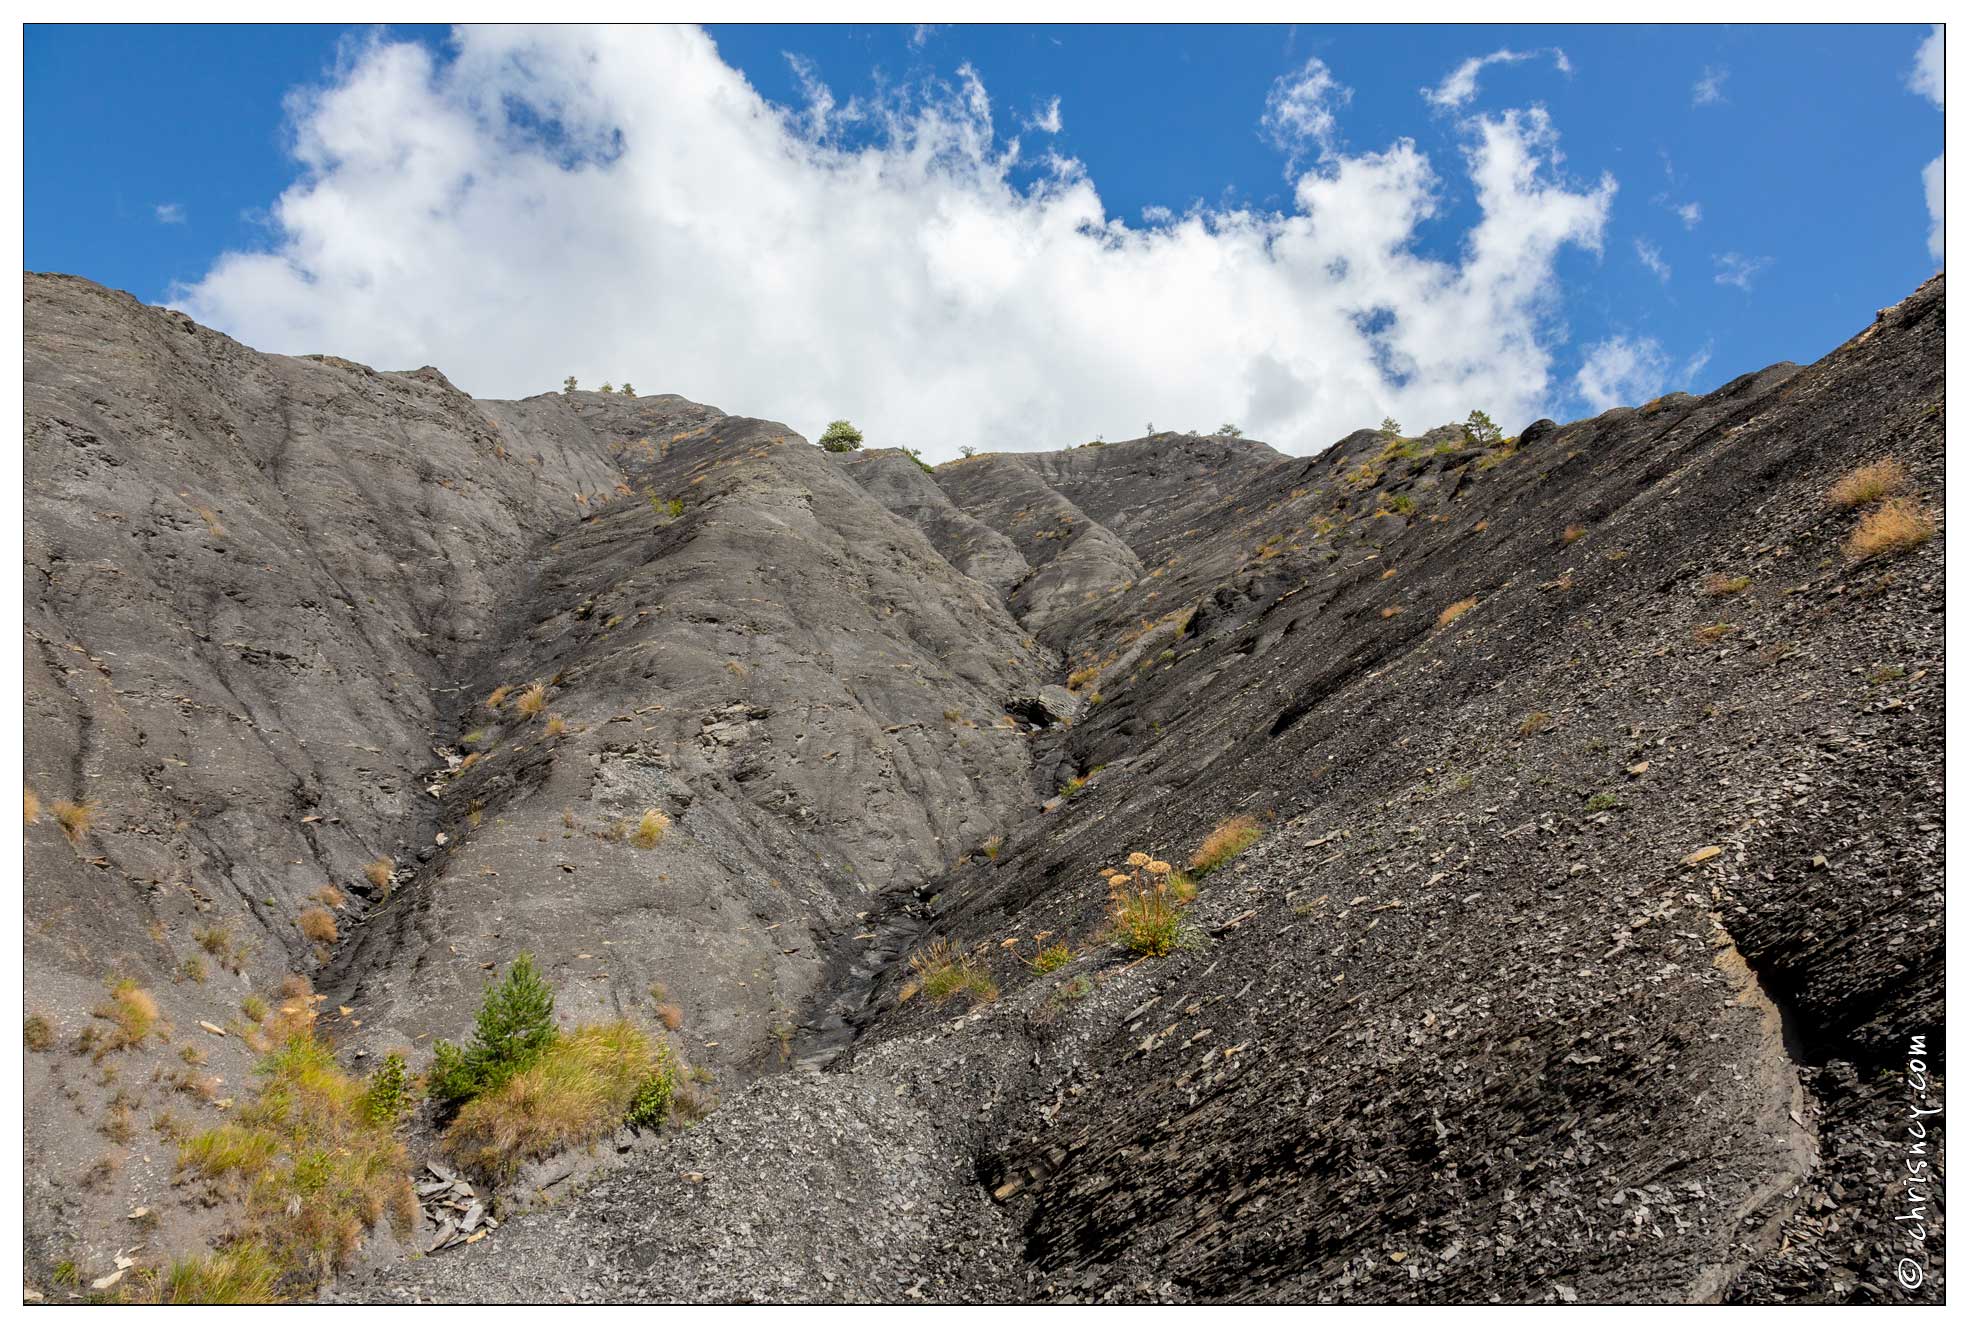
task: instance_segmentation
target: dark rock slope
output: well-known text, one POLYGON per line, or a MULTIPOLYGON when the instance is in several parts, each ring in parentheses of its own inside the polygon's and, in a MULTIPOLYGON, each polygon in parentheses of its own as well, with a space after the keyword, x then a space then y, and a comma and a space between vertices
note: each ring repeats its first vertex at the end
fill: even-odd
MULTIPOLYGON (((376 1265, 332 1289, 336 1299, 1893 1301, 1908 1039, 1941 1067, 1943 544, 1858 563, 1844 549, 1858 517, 1823 498, 1843 471, 1893 455, 1936 522, 1942 517, 1944 290, 1938 277, 1825 359, 1476 448, 1454 427, 1405 441, 1362 432, 1309 459, 1243 440, 1178 436, 922 467, 899 451, 829 457, 782 428, 667 397, 470 402, 438 376, 267 356, 76 279, 28 278, 27 782, 43 800, 89 799, 96 815, 71 841, 46 813, 27 827, 27 1002, 58 1034, 29 1060, 28 1265, 107 1263, 131 1204, 173 1205, 162 1141, 104 1139, 102 1067, 65 1049, 113 976, 148 982, 181 1039, 294 968, 332 995, 332 1031, 351 1055, 463 1033, 485 967, 534 949, 575 1014, 644 1008, 655 981, 686 1009, 679 1044, 726 1086, 715 1114, 464 1251, 376 1265), (1112 941, 1102 872, 1137 850, 1181 863, 1231 815, 1254 817, 1263 838, 1201 883, 1183 950, 1139 960, 1112 941), (912 994, 905 954, 937 937, 974 951, 1002 995, 973 1009, 912 994), (311 948, 294 920, 323 883, 351 893, 333 947, 311 948), (652 807, 673 819, 662 845, 642 851, 607 834, 652 807), (1020 701, 1071 679, 1083 710, 1069 726, 1020 701), (185 975, 214 922, 240 969, 185 975), (489 694, 539 681, 545 706, 531 719, 489 694), (1027 961, 1061 939, 1074 958, 1042 976, 1027 961), (381 857, 396 865, 386 891, 361 877, 381 857)), ((230 1080, 250 1070, 237 1040, 211 1040, 230 1080)), ((185 1208, 168 1231, 189 1244, 216 1221, 185 1208)), ((169 1050, 118 1054, 127 1087, 169 1050)), ((1941 1240, 1931 1229, 1923 1299, 1939 1296, 1941 1240)))

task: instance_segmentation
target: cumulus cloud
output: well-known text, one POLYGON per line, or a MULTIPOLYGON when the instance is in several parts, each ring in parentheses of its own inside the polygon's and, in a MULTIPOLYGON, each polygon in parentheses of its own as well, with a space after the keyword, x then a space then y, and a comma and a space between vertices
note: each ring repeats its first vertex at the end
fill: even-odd
POLYGON ((1682 221, 1686 229, 1692 230, 1702 221, 1703 211, 1700 202, 1691 202, 1670 205, 1671 209, 1682 221))
POLYGON ((1514 51, 1501 49, 1486 55, 1468 58, 1453 70, 1434 88, 1421 89, 1423 98, 1432 105, 1444 109, 1456 109, 1467 105, 1477 94, 1480 74, 1485 67, 1499 63, 1513 63, 1548 54, 1553 57, 1555 69, 1569 77, 1574 69, 1562 49, 1554 47, 1547 50, 1514 51))
POLYGON ((1269 93, 1261 124, 1274 144, 1291 154, 1288 173, 1295 169, 1300 155, 1310 147, 1323 156, 1333 151, 1337 130, 1336 109, 1350 102, 1353 90, 1340 84, 1322 60, 1311 57, 1296 73, 1277 77, 1269 93))
POLYGON ((1726 101, 1722 89, 1729 73, 1728 67, 1719 66, 1705 67, 1702 75, 1692 87, 1692 105, 1699 106, 1721 104, 1726 101))
POLYGON ((1767 257, 1747 257, 1734 252, 1713 256, 1716 267, 1715 280, 1717 284, 1734 286, 1747 292, 1751 289, 1755 275, 1772 261, 1767 257))
MULTIPOLYGON (((1569 246, 1599 252, 1615 183, 1567 180, 1550 120, 1535 109, 1462 122, 1459 191, 1474 198, 1474 222, 1436 257, 1419 251, 1418 228, 1438 212, 1438 165, 1406 138, 1375 152, 1329 155, 1296 178, 1288 211, 1200 209, 1134 225, 1108 215, 1085 169, 1056 155, 1031 161, 994 129, 992 101, 975 72, 872 102, 851 142, 831 133, 838 115, 766 102, 694 28, 462 28, 449 61, 414 43, 373 37, 331 82, 293 102, 293 145, 302 175, 271 207, 266 248, 227 254, 173 303, 250 344, 281 353, 328 351, 387 368, 434 364, 478 396, 517 396, 551 389, 570 372, 585 382, 625 380, 786 423, 811 437, 831 418, 853 418, 875 445, 911 445, 938 459, 960 448, 1032 449, 1131 433, 1141 419, 1206 429, 1227 418, 1285 449, 1307 453, 1386 415, 1417 422, 1457 420, 1479 405, 1511 430, 1538 416, 1571 384, 1555 377, 1557 255, 1569 246)), ((1279 120, 1318 129, 1306 99, 1287 90, 1279 120)))
MULTIPOLYGON (((1917 50, 1914 64, 1907 74, 1907 85, 1913 91, 1927 98, 1940 110, 1944 104, 1943 31, 1941 25, 1934 25, 1917 50)), ((1940 263, 1944 256, 1944 155, 1939 155, 1923 169, 1924 198, 1929 219, 1928 247, 1931 257, 1940 263)))
POLYGON ((1938 156, 1924 168, 1923 178, 1926 206, 1930 222, 1928 246, 1931 257, 1940 263, 1944 256, 1944 156, 1938 156))
POLYGON ((1944 104, 1944 50, 1942 25, 1935 24, 1917 49, 1914 66, 1908 71, 1907 84, 1911 90, 1927 98, 1940 110, 1944 104))
POLYGON ((185 210, 182 204, 173 202, 155 204, 154 213, 157 222, 165 224, 183 224, 186 220, 185 210))
POLYGON ((1672 270, 1657 246, 1645 238, 1636 238, 1634 244, 1637 256, 1643 265, 1664 284, 1668 282, 1672 274, 1672 270))
POLYGON ((1668 357, 1655 339, 1614 336, 1591 346, 1575 379, 1576 389, 1592 413, 1597 414, 1616 407, 1640 404, 1660 395, 1666 383, 1669 370, 1668 357))

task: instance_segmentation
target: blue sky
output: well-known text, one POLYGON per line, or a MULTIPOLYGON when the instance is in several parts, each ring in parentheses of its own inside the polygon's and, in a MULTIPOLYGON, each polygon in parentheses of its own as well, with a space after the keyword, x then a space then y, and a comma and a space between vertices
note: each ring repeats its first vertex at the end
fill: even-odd
MULTIPOLYGON (((587 233, 606 172, 646 162, 648 174, 620 176, 624 217, 596 242, 624 249, 586 298, 634 332, 583 344, 582 303, 570 296, 563 360, 593 376, 635 376, 642 390, 722 391, 726 409, 771 414, 746 388, 785 378, 789 362, 810 380, 781 416, 811 435, 831 402, 942 452, 943 434, 1002 439, 1009 428, 1129 435, 1160 406, 1165 426, 1202 427, 1253 413, 1307 452, 1346 415, 1376 406, 1448 411, 1402 376, 1456 372, 1467 389, 1573 416, 1636 389, 1706 388, 1773 361, 1816 359, 1936 270, 1922 173, 1943 147, 1937 103, 1908 86, 1926 27, 957 27, 711 27, 714 49, 649 36, 582 38, 625 53, 623 86, 567 114, 584 148, 558 162, 589 200, 567 229, 587 233), (1470 245, 1485 215, 1469 165, 1487 120, 1529 145, 1540 180, 1573 201, 1554 244, 1510 257, 1542 289, 1526 297, 1521 276, 1455 307, 1393 274, 1386 290, 1318 291, 1361 327, 1388 321, 1415 329, 1411 342, 1362 351, 1391 374, 1385 389, 1319 390, 1365 371, 1294 349, 1323 326, 1269 305, 1297 268, 1196 306, 1226 327, 1261 306, 1277 325, 1197 364, 1219 388, 1164 392, 1161 344, 1139 408, 1008 374, 1006 390, 1031 400, 984 423, 949 423, 904 402, 909 378, 854 366, 936 349, 922 332, 885 343, 883 307, 852 290, 817 289, 803 267, 870 265, 946 217, 947 173, 906 171, 896 128, 961 118, 972 88, 989 101, 989 148, 972 150, 962 185, 977 216, 951 225, 1015 266, 1054 229, 1018 196, 1058 181, 1062 157, 1107 218, 1149 235, 1174 217, 1306 213, 1298 188, 1410 140, 1429 168, 1431 205, 1394 247, 1471 282, 1470 245), (829 225, 872 194, 871 217, 829 238, 763 230, 754 244, 787 260, 767 282, 739 255, 725 281, 742 313, 719 313, 677 273, 713 260, 676 247, 647 255, 651 306, 631 310, 607 271, 641 270, 635 225, 654 237, 693 233, 755 209, 656 136, 759 132, 756 109, 701 127, 700 111, 630 87, 638 67, 676 87, 726 88, 737 77, 778 110, 805 172, 881 171, 885 184, 827 203, 829 225), (1503 300, 1495 348, 1478 339, 1441 364, 1414 349, 1503 300), (1496 53, 1464 101, 1428 98, 1463 61, 1496 53), (643 329, 711 318, 719 349, 643 329), (1494 350, 1499 374, 1541 377, 1527 393, 1465 364, 1494 350), (806 352, 832 328, 860 355, 806 352), (606 349, 647 336, 647 347, 613 370, 606 349), (1320 123, 1278 115, 1296 89, 1320 123), (787 334, 757 335, 784 297, 787 334), (1017 138, 1019 161, 996 160, 1017 138)), ((26 32, 26 266, 79 273, 184 308, 265 349, 431 359, 475 392, 518 395, 558 384, 563 364, 483 357, 464 326, 424 319, 415 333, 373 287, 405 222, 382 163, 357 161, 336 126, 405 137, 396 154, 427 148, 389 120, 478 105, 490 87, 512 104, 533 95, 559 50, 461 52, 445 29, 29 27, 26 32), (287 274, 347 240, 309 238, 329 211, 375 229, 362 250, 289 282, 240 256, 275 255, 287 274), (310 137, 328 145, 308 168, 293 151, 310 137), (291 102, 307 87, 342 95, 291 102), (400 58, 425 47, 431 68, 400 58)), ((1008 290, 990 272, 946 271, 948 249, 914 256, 967 323, 966 347, 927 367, 932 392, 982 391, 994 350, 1054 335, 1030 309, 1064 287, 1090 303, 1060 314, 1084 349, 1106 297, 1114 318, 1135 325, 1130 282, 1186 291, 1210 265, 1207 236, 1130 269, 1088 254, 1024 266, 1008 290)), ((446 152, 502 151, 433 195, 448 200, 527 156, 468 110, 446 130, 446 152)), ((482 215, 459 214, 456 234, 415 232, 430 245, 484 243, 506 264, 514 243, 482 215)), ((1323 216, 1395 206, 1386 194, 1337 186, 1323 216)), ((536 126, 592 92, 573 77, 530 113, 536 126)), ((452 289, 419 269, 405 279, 402 300, 447 300, 452 289)), ((1234 255, 1247 267, 1284 242, 1269 231, 1234 255)), ((1109 372, 1120 351, 1087 350, 1080 377, 1109 372)), ((747 187, 755 198, 806 187, 761 175, 747 187)), ((1523 226, 1559 216, 1533 199, 1523 226)), ((1033 437, 1006 446, 1056 446, 1073 438, 1033 437)), ((1209 322, 1186 334, 1218 345, 1209 322)))

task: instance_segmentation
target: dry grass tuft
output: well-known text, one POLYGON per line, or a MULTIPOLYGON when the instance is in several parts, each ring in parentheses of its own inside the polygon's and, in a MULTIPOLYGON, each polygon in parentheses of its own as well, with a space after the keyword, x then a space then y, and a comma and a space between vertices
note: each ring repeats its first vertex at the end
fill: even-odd
POLYGON ((1863 516, 1845 545, 1845 555, 1854 562, 1897 556, 1919 546, 1933 537, 1937 529, 1933 517, 1914 501, 1896 498, 1887 501, 1863 516))
POLYGON ((346 895, 338 888, 331 884, 325 884, 316 891, 313 898, 320 903, 332 909, 342 908, 346 903, 346 895))
POLYGON ((485 699, 484 704, 488 709, 497 710, 512 691, 512 687, 508 685, 499 685, 485 699))
POLYGON ((1397 605, 1390 605, 1382 608, 1379 612, 1379 616, 1384 620, 1392 618, 1404 612, 1404 607, 1397 605))
POLYGON ((1561 542, 1568 545, 1575 542, 1587 534, 1587 529, 1584 525, 1576 524, 1570 524, 1561 533, 1561 542))
POLYGON ((628 1021, 583 1026, 556 1039, 539 1060, 494 1091, 469 1100, 442 1137, 451 1156, 473 1172, 490 1177, 509 1177, 522 1162, 599 1141, 627 1120, 640 1116, 638 1099, 656 1089, 666 1107, 680 1075, 674 1052, 628 1021))
POLYGON ((1910 477, 1905 467, 1895 458, 1888 456, 1878 461, 1860 466, 1846 473, 1827 490, 1825 498, 1829 506, 1845 509, 1862 507, 1893 495, 1905 493, 1910 485, 1910 477))
POLYGON ((87 800, 79 801, 60 800, 52 804, 52 812, 70 842, 78 842, 87 832, 95 814, 95 807, 87 800))
POLYGON ((158 1302, 169 1305, 261 1305, 279 1302, 280 1269, 265 1246, 255 1241, 236 1241, 213 1253, 175 1261, 158 1289, 158 1302))
POLYGON ((1703 588, 1705 594, 1711 597, 1722 597, 1740 593, 1751 585, 1751 579, 1747 576, 1729 576, 1719 573, 1711 573, 1704 579, 1703 588))
POLYGON ((364 869, 364 876, 376 890, 386 892, 391 886, 395 869, 394 859, 383 857, 368 863, 364 869))
POLYGON ((1446 627, 1477 606, 1478 601, 1474 596, 1453 603, 1444 609, 1439 615, 1437 622, 1437 628, 1446 627))
POLYGON ((305 938, 316 943, 331 944, 337 940, 339 933, 335 917, 329 910, 318 905, 305 908, 297 919, 297 925, 305 938))
POLYGON ((38 1012, 27 1015, 24 1020, 24 1043, 27 1048, 34 1051, 46 1051, 54 1042, 53 1025, 46 1016, 38 1012))
POLYGON ((667 1030, 674 1031, 680 1029, 684 1021, 684 1016, 681 1008, 674 1004, 664 1003, 657 1006, 654 1011, 667 1030))
POLYGON ((514 703, 517 712, 524 717, 533 718, 541 712, 546 703, 546 688, 543 683, 536 681, 519 693, 514 703))
POLYGON ((545 736, 551 738, 560 736, 566 732, 567 726, 563 717, 558 714, 553 714, 548 717, 544 727, 545 736))
POLYGON ((647 809, 627 838, 639 848, 650 849, 661 843, 671 824, 670 818, 659 809, 647 809))
POLYGON ((1238 815, 1221 822, 1205 838, 1193 855, 1189 867, 1196 875, 1203 876, 1220 868, 1247 850, 1260 839, 1263 833, 1255 818, 1249 815, 1238 815))
POLYGON ((154 996, 131 980, 125 979, 112 983, 110 1000, 91 1012, 98 1018, 109 1022, 109 1031, 92 1030, 94 1037, 90 1040, 98 1060, 107 1052, 140 1046, 151 1034, 159 1032, 160 1011, 154 996))
POLYGON ((25 823, 30 825, 36 823, 40 818, 42 810, 39 797, 30 787, 24 790, 25 823))
POLYGON ((1735 630, 1735 625, 1727 622, 1716 623, 1698 626, 1692 631, 1695 639, 1704 643, 1715 643, 1735 630))
POLYGON ((1535 711, 1528 715, 1518 728, 1518 732, 1521 737, 1531 737, 1551 727, 1552 717, 1545 712, 1535 711))

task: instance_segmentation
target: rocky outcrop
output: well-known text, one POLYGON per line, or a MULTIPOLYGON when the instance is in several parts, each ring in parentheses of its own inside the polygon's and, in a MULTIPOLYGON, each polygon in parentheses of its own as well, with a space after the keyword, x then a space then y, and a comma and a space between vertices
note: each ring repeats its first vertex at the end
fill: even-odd
MULTIPOLYGON (((329 993, 327 1026, 350 1055, 463 1032, 485 968, 532 948, 561 988, 565 1012, 649 1012, 652 982, 683 1007, 679 1046, 718 1073, 723 1106, 688 1133, 636 1143, 559 1208, 509 1217, 481 1241, 342 1281, 337 1300, 1891 1301, 1902 1242, 1882 1193, 1910 1034, 1941 1064, 1943 537, 1889 560, 1848 557, 1855 516, 1823 498, 1849 467, 1894 455, 1918 504, 1942 516, 1944 285, 1937 278, 1826 358, 1478 448, 1452 426, 1409 440, 1363 431, 1308 459, 1245 440, 1178 436, 922 467, 902 452, 828 455, 783 428, 679 400, 582 394, 476 404, 435 376, 264 356, 74 279, 29 279, 29 782, 45 799, 91 797, 98 815, 72 843, 48 818, 29 825, 28 1000, 69 1036, 112 973, 145 978, 180 1029, 299 967, 329 993), (1113 939, 1103 872, 1138 850, 1180 864, 1236 814, 1264 835, 1202 882, 1174 955, 1138 959, 1113 939), (918 993, 905 958, 937 937, 972 952, 1001 995, 972 1009, 918 993), (325 956, 297 937, 292 917, 324 880, 364 889, 325 956), (249 945, 239 973, 171 983, 212 919, 249 945), (640 850, 613 829, 653 808, 670 821, 660 845, 640 850), (378 855, 397 860, 386 897, 359 874, 378 855), (537 715, 487 697, 540 683, 537 715)), ((110 1248, 121 1203, 173 1194, 139 1141, 101 1192, 78 1191, 110 1090, 60 1044, 27 1058, 32 1103, 29 1264, 110 1248)), ((1923 1296, 1943 1285, 1935 1240, 1923 1296)))

